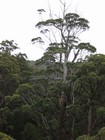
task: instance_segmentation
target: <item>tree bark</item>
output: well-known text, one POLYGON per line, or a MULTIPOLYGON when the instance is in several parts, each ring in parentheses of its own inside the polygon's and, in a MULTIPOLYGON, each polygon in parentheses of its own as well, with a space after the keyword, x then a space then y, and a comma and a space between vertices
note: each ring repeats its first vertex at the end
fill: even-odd
POLYGON ((88 129, 87 132, 89 136, 91 134, 92 122, 92 106, 90 102, 90 101, 89 99, 89 103, 88 116, 88 129))
POLYGON ((63 136, 64 136, 63 132, 64 126, 64 121, 65 109, 63 108, 64 109, 60 109, 60 122, 59 135, 59 140, 63 140, 63 136))
POLYGON ((63 140, 64 134, 64 121, 65 117, 66 103, 66 97, 64 93, 62 92, 61 96, 59 100, 60 113, 59 117, 60 116, 59 120, 60 118, 59 123, 59 140, 63 140))
POLYGON ((74 140, 74 133, 75 121, 75 117, 74 117, 72 122, 71 135, 71 140, 74 140))
POLYGON ((68 71, 67 67, 68 57, 66 53, 65 56, 63 66, 63 82, 66 83, 67 82, 67 78, 66 80, 68 71))
POLYGON ((66 83, 67 73, 67 67, 65 62, 63 65, 63 79, 64 83, 66 83))

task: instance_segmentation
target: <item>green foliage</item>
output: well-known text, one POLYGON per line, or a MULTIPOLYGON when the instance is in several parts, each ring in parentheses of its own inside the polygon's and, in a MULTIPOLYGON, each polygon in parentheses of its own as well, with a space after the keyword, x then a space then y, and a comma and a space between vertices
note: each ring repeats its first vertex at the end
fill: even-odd
POLYGON ((0 140, 13 140, 13 138, 4 133, 0 132, 0 140))
POLYGON ((36 126, 30 123, 26 123, 26 126, 25 124, 24 129, 22 133, 22 140, 35 140, 33 139, 41 140, 40 137, 38 130, 38 129, 39 128, 35 127, 36 126))
MULTIPOLYGON (((15 79, 13 84, 16 84, 15 80, 19 78, 16 77, 14 78, 14 75, 21 71, 19 84, 15 88, 11 87, 12 94, 8 94, 4 96, 4 100, 3 104, 0 109, 0 130, 6 133, 19 140, 24 139, 37 139, 41 140, 50 139, 58 139, 59 131, 59 98, 63 90, 67 96, 67 104, 66 108, 64 124, 64 128, 65 132, 63 133, 63 137, 66 137, 67 140, 72 138, 73 140, 80 136, 82 136, 77 139, 98 140, 101 134, 103 139, 103 133, 96 133, 100 128, 104 126, 105 106, 104 100, 105 98, 104 93, 105 85, 104 87, 105 81, 104 73, 103 69, 105 60, 105 55, 95 55, 88 57, 85 61, 81 62, 73 63, 67 63, 68 71, 67 79, 69 80, 67 84, 62 83, 62 65, 60 62, 56 62, 42 66, 38 64, 36 70, 36 66, 34 69, 34 74, 30 69, 27 64, 28 64, 24 58, 11 56, 6 55, 7 58, 16 62, 15 65, 16 65, 14 70, 12 69, 12 65, 7 67, 3 74, 5 76, 9 74, 11 75, 12 79, 15 79), (83 136, 80 135, 87 134, 87 120, 89 105, 93 105, 92 106, 93 123, 92 121, 93 128, 92 133, 93 137, 83 136), (30 78, 26 80, 21 80, 21 78, 24 78, 24 71, 26 67, 26 71, 30 73, 29 75, 33 75, 34 78, 31 82, 30 78), (59 76, 61 79, 57 79, 59 76)), ((11 83, 11 78, 7 81, 11 83)), ((6 91, 6 89, 3 90, 6 91)))
POLYGON ((90 136, 84 135, 83 136, 79 136, 76 140, 92 140, 90 136))
POLYGON ((84 136, 80 136, 75 140, 99 140, 95 137, 97 136, 93 136, 83 135, 84 136))
MULTIPOLYGON (((36 25, 40 30, 40 32, 47 37, 50 41, 49 46, 46 50, 43 57, 35 62, 31 62, 27 60, 27 55, 20 53, 16 55, 11 55, 13 50, 17 49, 17 44, 13 40, 11 41, 6 40, 1 42, 0 55, 0 131, 6 133, 4 134, 0 133, 0 136, 6 137, 2 140, 7 140, 7 133, 13 137, 17 140, 58 140, 60 135, 62 135, 62 140, 104 140, 105 138, 105 95, 105 55, 101 54, 89 55, 95 53, 96 48, 89 43, 80 43, 78 37, 80 33, 88 29, 89 29, 88 21, 75 13, 66 13, 64 10, 63 17, 55 18, 54 17, 50 19, 41 21, 36 25), (65 109, 62 116, 61 107, 60 109, 59 103, 61 100, 61 98, 62 90, 66 96, 65 109), (62 118, 62 126, 60 124, 62 118), (87 128, 91 129, 89 132, 87 128), (52 32, 52 34, 49 38, 49 36, 52 32), (85 57, 80 57, 83 55, 85 57), (62 127, 62 131, 60 128, 62 127)), ((40 43, 45 43, 41 37, 37 37, 32 39, 33 43, 39 42, 40 43)), ((39 14, 46 11, 42 9, 38 10, 39 14)), ((64 3, 64 9, 66 8, 64 3)))
POLYGON ((0 49, 1 51, 6 53, 11 54, 11 52, 17 49, 18 49, 17 44, 13 42, 15 41, 13 40, 8 41, 10 40, 8 40, 4 40, 6 41, 2 41, 0 44, 1 45, 0 49))
POLYGON ((104 117, 105 115, 105 107, 99 107, 97 110, 97 115, 98 117, 102 119, 101 117, 104 117))
MULTIPOLYGON (((48 55, 55 57, 55 60, 59 62, 59 61, 63 63, 65 62, 66 63, 69 61, 73 62, 79 60, 77 59, 81 59, 79 55, 80 55, 82 51, 83 53, 84 51, 88 52, 93 53, 96 51, 96 48, 88 43, 79 43, 79 40, 78 35, 82 32, 88 29, 89 29, 89 22, 85 18, 81 18, 78 14, 74 13, 66 13, 64 10, 63 16, 59 18, 52 18, 52 17, 44 21, 44 20, 37 23, 36 26, 40 31, 40 33, 44 35, 39 37, 34 38, 31 40, 33 44, 38 42, 40 43, 44 43, 44 41, 43 37, 44 36, 48 39, 49 41, 49 47, 48 47, 44 56, 50 56, 48 55), (56 33, 53 32, 55 31, 56 33), (64 61, 62 60, 65 59, 64 61), (72 58, 71 56, 72 54, 72 58)), ((65 3, 64 5, 63 4, 65 10, 65 3)), ((43 11, 38 10, 41 12, 43 11)), ((83 55, 85 55, 84 53, 83 55)))
POLYGON ((105 127, 104 127, 99 130, 96 138, 98 139, 96 140, 105 140, 105 127))
POLYGON ((11 95, 13 96, 5 96, 5 104, 11 109, 19 108, 20 107, 22 103, 22 99, 21 99, 20 95, 16 94, 11 95))
POLYGON ((101 128, 95 136, 90 136, 86 135, 80 136, 75 140, 104 140, 105 138, 105 127, 101 128))
POLYGON ((28 83, 26 83, 21 85, 20 85, 16 92, 17 93, 21 95, 21 94, 25 94, 31 92, 33 87, 31 87, 33 86, 28 83))
POLYGON ((93 53, 97 52, 96 51, 96 48, 89 43, 80 43, 78 46, 78 48, 83 49, 85 49, 93 53))

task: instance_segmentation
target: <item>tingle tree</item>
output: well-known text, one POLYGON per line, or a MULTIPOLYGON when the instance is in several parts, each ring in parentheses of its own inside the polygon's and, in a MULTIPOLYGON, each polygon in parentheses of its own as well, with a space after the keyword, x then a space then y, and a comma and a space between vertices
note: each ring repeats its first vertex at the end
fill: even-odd
MULTIPOLYGON (((64 9, 62 13, 63 16, 62 17, 54 18, 50 17, 50 19, 43 21, 43 20, 37 23, 36 26, 39 30, 40 28, 40 33, 44 35, 49 41, 49 46, 47 49, 47 53, 46 51, 45 55, 52 55, 55 57, 56 61, 62 62, 63 66, 63 78, 64 82, 66 82, 67 74, 67 62, 69 61, 74 62, 78 59, 80 58, 80 54, 84 51, 83 50, 94 53, 96 50, 95 48, 88 43, 80 43, 79 44, 80 40, 78 37, 82 32, 87 30, 88 28, 89 30, 88 20, 85 19, 80 17, 78 14, 74 13, 66 13, 66 4, 64 3, 60 3, 63 5, 63 9, 64 9)), ((33 43, 37 42, 42 43, 46 41, 41 37, 35 37, 37 38, 33 38, 32 41, 33 43)), ((40 15, 42 12, 46 12, 44 10, 40 9, 40 15)))
MULTIPOLYGON (((73 63, 77 61, 81 61, 86 57, 84 56, 88 55, 92 53, 95 53, 96 49, 96 48, 91 45, 89 44, 91 43, 84 43, 80 42, 79 35, 83 32, 89 29, 89 21, 84 18, 82 18, 76 13, 67 12, 68 7, 64 1, 64 3, 60 0, 59 1, 60 3, 62 8, 61 9, 62 16, 57 16, 50 14, 51 16, 50 18, 44 21, 44 20, 41 21, 36 24, 36 26, 40 31, 41 34, 43 34, 39 37, 33 38, 32 41, 33 44, 38 42, 42 44, 42 43, 46 43, 46 38, 49 42, 49 46, 44 54, 44 56, 48 58, 48 56, 53 56, 55 63, 59 61, 62 65, 62 74, 63 72, 62 80, 65 86, 68 82, 67 78, 68 74, 68 70, 67 63, 69 62, 73 63)), ((66 107, 64 105, 63 109, 59 109, 62 111, 60 114, 65 113, 65 111, 66 107)), ((44 11, 46 10, 40 9, 38 11, 41 16, 42 12, 46 12, 44 11)), ((64 121, 60 120, 60 123, 62 127, 63 125, 64 121)), ((63 131, 63 129, 61 126, 60 131, 60 136, 63 131)), ((64 93, 66 97, 66 93, 64 91, 64 93)), ((60 140, 62 139, 64 138, 60 138, 60 140)), ((71 102, 74 103, 75 101, 71 102)), ((64 115, 65 114, 61 115, 64 116, 64 115)), ((60 118, 62 118, 61 116, 60 118)), ((51 13, 51 10, 50 11, 51 13)), ((69 74, 70 76, 70 73, 69 74)), ((69 83, 70 85, 70 82, 69 83)))

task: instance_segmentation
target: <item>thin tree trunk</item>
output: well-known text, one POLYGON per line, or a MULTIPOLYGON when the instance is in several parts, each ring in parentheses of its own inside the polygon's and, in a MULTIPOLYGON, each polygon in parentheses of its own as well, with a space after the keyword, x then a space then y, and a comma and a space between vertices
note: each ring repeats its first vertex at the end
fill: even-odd
MULTIPOLYGON (((64 121, 65 117, 66 103, 66 96, 64 92, 62 95, 61 93, 61 98, 59 99, 63 102, 60 103, 59 101, 60 109, 60 120, 59 133, 59 140, 64 140, 64 121)), ((66 54, 65 55, 65 59, 63 65, 63 79, 64 85, 67 81, 67 71, 68 73, 67 64, 68 58, 66 54)))
POLYGON ((67 67, 65 62, 63 65, 63 79, 64 83, 66 83, 67 73, 67 67))
POLYGON ((59 123, 59 140, 63 140, 64 134, 64 121, 65 117, 66 103, 66 97, 64 93, 62 92, 61 96, 59 100, 60 113, 59 118, 60 116, 59 120, 60 118, 59 123))
MULTIPOLYGON (((75 116, 74 116, 72 121, 71 132, 71 140, 74 140, 74 134, 75 122, 75 116)), ((72 104, 76 103, 75 102, 74 91, 74 85, 72 83, 72 90, 71 94, 72 98, 72 104)))
POLYGON ((74 117, 72 122, 71 135, 71 140, 74 140, 74 133, 75 121, 75 117, 74 117))
POLYGON ((63 108, 64 109, 60 109, 60 126, 59 130, 60 128, 59 135, 59 140, 63 140, 63 136, 64 136, 63 132, 64 126, 64 119, 65 109, 63 108))
POLYGON ((68 69, 67 68, 67 64, 68 58, 65 53, 65 59, 63 65, 63 80, 65 84, 67 80, 66 78, 67 78, 68 69))
POLYGON ((59 61, 61 64, 62 60, 62 53, 60 53, 60 61, 59 61))
POLYGON ((87 132, 89 136, 91 134, 92 122, 92 107, 90 102, 89 100, 89 104, 88 117, 88 129, 87 132))

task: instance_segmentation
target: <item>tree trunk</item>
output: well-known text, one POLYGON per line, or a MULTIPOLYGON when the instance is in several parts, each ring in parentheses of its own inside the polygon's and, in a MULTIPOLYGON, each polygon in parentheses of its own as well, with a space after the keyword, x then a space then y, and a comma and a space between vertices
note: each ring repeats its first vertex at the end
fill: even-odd
POLYGON ((61 64, 62 60, 62 53, 60 53, 60 61, 59 61, 61 64))
POLYGON ((64 135, 63 131, 64 127, 64 119, 65 109, 63 108, 64 109, 60 109, 60 122, 59 135, 59 140, 63 140, 64 135))
POLYGON ((87 132, 89 136, 91 134, 92 122, 92 106, 90 102, 90 101, 89 99, 89 104, 88 117, 88 129, 87 132))
POLYGON ((62 92, 61 96, 59 100, 60 113, 59 118, 60 116, 59 120, 60 118, 59 123, 59 140, 63 140, 64 134, 64 121, 65 117, 66 103, 66 97, 64 93, 62 92))
POLYGON ((67 67, 65 62, 63 65, 63 79, 64 83, 66 83, 67 73, 67 67))
MULTIPOLYGON (((75 122, 75 116, 74 116, 72 121, 71 132, 71 140, 74 140, 74 134, 75 122)), ((72 88, 71 96, 72 98, 71 97, 72 101, 73 106, 75 102, 74 91, 74 84, 71 84, 72 88)))
POLYGON ((75 121, 75 117, 74 117, 72 122, 71 135, 71 140, 74 140, 74 133, 75 121))
POLYGON ((63 82, 66 83, 67 79, 66 80, 67 76, 67 71, 68 73, 67 64, 68 58, 65 53, 65 59, 63 65, 63 82))
MULTIPOLYGON (((64 121, 65 117, 66 103, 66 97, 65 93, 62 93, 61 96, 60 101, 62 102, 59 102, 60 108, 60 125, 59 128, 60 126, 59 131, 59 140, 64 140, 64 121)), ((67 71, 68 73, 67 64, 68 58, 66 54, 65 55, 63 66, 63 79, 64 85, 67 81, 67 71)))

